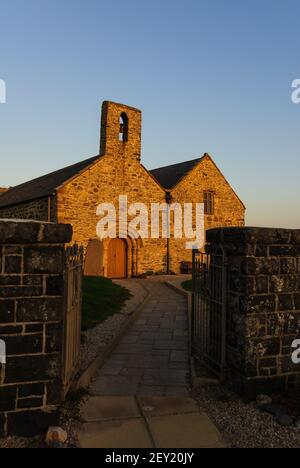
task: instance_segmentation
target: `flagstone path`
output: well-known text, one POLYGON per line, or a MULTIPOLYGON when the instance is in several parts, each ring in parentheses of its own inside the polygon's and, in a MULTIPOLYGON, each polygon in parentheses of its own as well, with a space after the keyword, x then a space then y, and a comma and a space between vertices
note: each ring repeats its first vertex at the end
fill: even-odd
POLYGON ((135 322, 120 342, 99 372, 89 389, 90 397, 83 406, 81 415, 84 423, 78 436, 81 448, 175 448, 223 447, 224 443, 218 431, 207 415, 201 413, 196 402, 189 397, 189 376, 188 329, 187 298, 165 285, 166 276, 144 280, 130 280, 141 281, 150 293, 150 297, 135 322))
POLYGON ((147 280, 147 287, 150 291, 151 297, 127 335, 124 337, 100 371, 98 376, 91 387, 91 393, 95 395, 149 395, 156 396, 173 395, 188 396, 189 374, 187 302, 185 298, 172 290, 158 279, 147 280))

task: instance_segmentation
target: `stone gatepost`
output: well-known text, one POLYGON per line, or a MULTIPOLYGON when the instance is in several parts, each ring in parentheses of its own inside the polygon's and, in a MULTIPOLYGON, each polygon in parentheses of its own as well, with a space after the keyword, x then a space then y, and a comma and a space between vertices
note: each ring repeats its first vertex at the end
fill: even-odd
POLYGON ((271 229, 263 228, 224 228, 207 231, 207 240, 214 248, 220 244, 224 247, 228 260, 227 311, 227 352, 228 374, 236 389, 241 392, 249 399, 254 397, 259 393, 283 392, 289 385, 295 385, 300 374, 300 364, 294 364, 292 360, 292 342, 300 337, 300 230, 271 229))
POLYGON ((56 424, 62 388, 61 375, 63 333, 64 289, 64 244, 72 240, 72 226, 33 222, 0 220, 0 339, 6 348, 6 365, 0 363, 0 437, 10 435, 31 436, 46 430, 49 425, 56 424))

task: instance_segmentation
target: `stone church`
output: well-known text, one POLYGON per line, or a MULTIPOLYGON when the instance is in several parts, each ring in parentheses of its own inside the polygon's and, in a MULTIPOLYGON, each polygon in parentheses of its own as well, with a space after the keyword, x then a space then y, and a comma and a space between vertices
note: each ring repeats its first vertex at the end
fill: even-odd
POLYGON ((205 229, 224 226, 243 226, 245 218, 245 206, 224 177, 210 156, 206 154, 200 158, 148 171, 141 163, 141 134, 142 114, 138 109, 111 102, 104 102, 102 107, 101 140, 99 155, 12 188, 0 194, 0 218, 32 219, 57 223, 70 223, 73 227, 73 240, 85 247, 85 273, 91 275, 102 275, 112 278, 132 277, 148 272, 180 272, 182 262, 191 260, 191 250, 186 250, 186 238, 175 238, 171 231, 170 238, 137 238, 128 234, 127 238, 101 239, 97 236, 96 229, 98 221, 97 208, 100 203, 111 203, 118 205, 119 195, 127 195, 129 203, 144 203, 151 210, 151 204, 180 203, 204 203, 205 221, 205 229))

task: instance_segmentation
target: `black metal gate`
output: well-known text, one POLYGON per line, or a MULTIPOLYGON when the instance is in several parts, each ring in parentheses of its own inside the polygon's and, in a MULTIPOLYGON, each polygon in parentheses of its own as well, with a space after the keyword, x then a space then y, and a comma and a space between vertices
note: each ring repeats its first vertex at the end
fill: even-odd
POLYGON ((64 395, 65 397, 77 373, 80 363, 81 332, 82 312, 82 287, 83 265, 83 248, 76 245, 66 248, 65 259, 65 270, 64 274, 65 294, 64 327, 63 356, 62 376, 64 395))
POLYGON ((227 266, 226 257, 222 248, 211 254, 194 251, 193 256, 193 299, 192 306, 191 337, 192 353, 195 358, 200 360, 202 364, 208 368, 222 380, 225 380, 226 366, 226 320, 227 266))

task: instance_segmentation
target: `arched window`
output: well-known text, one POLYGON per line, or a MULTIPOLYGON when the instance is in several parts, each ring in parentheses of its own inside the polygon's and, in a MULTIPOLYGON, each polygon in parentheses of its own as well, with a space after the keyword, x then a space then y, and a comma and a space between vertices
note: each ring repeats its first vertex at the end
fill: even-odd
POLYGON ((119 141, 126 142, 128 141, 128 117, 126 113, 122 113, 120 117, 120 126, 119 137, 119 141))

